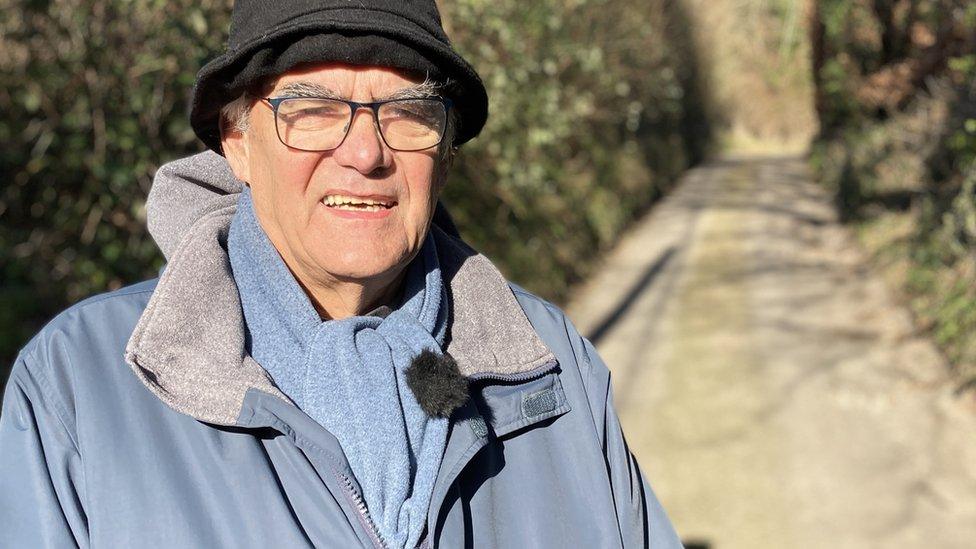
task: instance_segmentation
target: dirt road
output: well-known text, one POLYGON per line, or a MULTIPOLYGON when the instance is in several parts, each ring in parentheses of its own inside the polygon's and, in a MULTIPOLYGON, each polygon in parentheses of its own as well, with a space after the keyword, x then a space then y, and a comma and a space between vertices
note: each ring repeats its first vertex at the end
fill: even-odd
POLYGON ((583 334, 589 335, 612 370, 617 406, 629 443, 685 542, 715 549, 750 548, 976 548, 976 410, 971 399, 956 399, 946 378, 947 367, 930 342, 914 331, 908 313, 896 303, 880 278, 872 273, 847 230, 837 224, 826 193, 811 181, 803 158, 732 159, 713 162, 689 172, 677 190, 642 221, 607 259, 600 275, 583 287, 567 310, 583 334))

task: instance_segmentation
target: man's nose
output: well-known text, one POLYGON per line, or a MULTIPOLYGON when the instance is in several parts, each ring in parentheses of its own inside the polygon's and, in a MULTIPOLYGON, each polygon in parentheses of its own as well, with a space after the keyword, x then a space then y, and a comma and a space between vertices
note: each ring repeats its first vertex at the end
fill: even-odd
POLYGON ((353 168, 366 176, 378 170, 389 167, 392 160, 392 155, 380 136, 373 112, 367 108, 360 108, 353 115, 350 128, 343 142, 334 152, 334 158, 340 165, 353 168))

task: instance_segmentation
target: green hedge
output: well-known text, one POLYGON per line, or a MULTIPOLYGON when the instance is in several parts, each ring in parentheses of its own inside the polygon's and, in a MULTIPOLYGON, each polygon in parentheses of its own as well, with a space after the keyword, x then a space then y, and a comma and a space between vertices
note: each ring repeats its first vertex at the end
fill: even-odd
POLYGON ((900 266, 899 280, 920 325, 930 333, 953 364, 963 388, 976 382, 976 187, 976 4, 963 0, 931 0, 872 2, 819 0, 816 13, 820 36, 818 80, 818 106, 822 129, 811 156, 822 181, 834 191, 841 217, 858 225, 877 245, 871 251, 900 266), (884 235, 892 226, 907 227, 902 233, 884 235))
MULTIPOLYGON (((676 175, 703 156, 710 142, 705 100, 699 88, 694 51, 679 4, 665 0, 513 1, 456 0, 441 4, 445 22, 457 46, 482 73, 491 97, 491 118, 481 137, 463 148, 444 197, 467 239, 494 259, 513 279, 551 298, 560 300, 632 218, 666 190, 676 175)), ((200 150, 185 119, 186 100, 197 69, 223 47, 231 2, 225 0, 0 0, 0 126, 0 172, 5 176, 0 191, 0 361, 7 364, 24 341, 57 311, 84 297, 153 276, 163 262, 144 227, 144 200, 156 168, 163 162, 200 150)))

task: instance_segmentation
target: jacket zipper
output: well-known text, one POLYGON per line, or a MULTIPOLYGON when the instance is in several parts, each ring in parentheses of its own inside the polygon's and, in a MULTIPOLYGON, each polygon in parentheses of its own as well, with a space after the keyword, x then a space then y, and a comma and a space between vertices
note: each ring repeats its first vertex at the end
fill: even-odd
POLYGON ((359 516, 361 523, 366 530, 375 547, 379 549, 388 549, 388 546, 381 536, 376 525, 371 516, 363 498, 348 476, 336 470, 334 470, 342 485, 347 496, 353 504, 359 516))
MULTIPOLYGON (((376 548, 381 549, 390 549, 380 534, 378 529, 370 514, 363 497, 356 488, 349 476, 333 468, 333 472, 339 480, 344 492, 356 510, 361 523, 376 548)), ((505 374, 487 373, 475 374, 469 377, 469 381, 494 380, 506 382, 522 382, 541 377, 551 371, 557 365, 557 361, 553 359, 532 370, 516 374, 505 374)), ((420 545, 422 549, 430 546, 429 532, 420 545)))
POLYGON ((529 371, 516 374, 500 374, 488 372, 474 374, 468 378, 470 381, 493 380, 508 382, 521 382, 526 381, 540 377, 550 372, 556 365, 557 361, 553 359, 534 369, 529 371))

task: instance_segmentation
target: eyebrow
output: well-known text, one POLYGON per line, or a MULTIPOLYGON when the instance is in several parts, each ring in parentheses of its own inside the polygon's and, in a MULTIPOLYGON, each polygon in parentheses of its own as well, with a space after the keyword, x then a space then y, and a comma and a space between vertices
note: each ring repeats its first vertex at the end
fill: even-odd
MULTIPOLYGON (((298 81, 286 84, 276 92, 277 95, 297 97, 318 97, 334 99, 343 99, 338 93, 328 87, 315 83, 303 81, 298 81)), ((428 79, 421 83, 399 89, 386 96, 377 98, 378 101, 394 99, 409 99, 439 96, 438 90, 439 86, 428 79)))
POLYGON ((275 93, 277 94, 295 97, 321 97, 335 99, 340 99, 339 95, 332 90, 319 84, 301 81, 288 83, 275 93))

